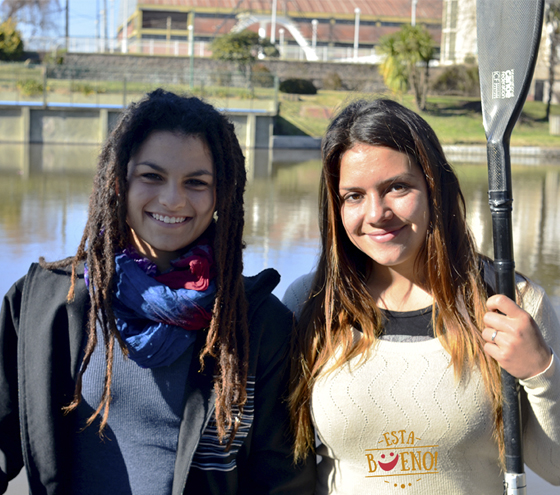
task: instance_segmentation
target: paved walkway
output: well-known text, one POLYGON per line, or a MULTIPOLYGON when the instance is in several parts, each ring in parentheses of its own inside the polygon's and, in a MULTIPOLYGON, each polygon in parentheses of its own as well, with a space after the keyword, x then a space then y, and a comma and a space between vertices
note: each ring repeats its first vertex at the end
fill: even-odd
MULTIPOLYGON (((517 165, 560 165, 560 148, 528 147, 518 147, 512 146, 510 150, 511 163, 517 165)), ((480 163, 486 161, 486 146, 480 145, 444 145, 443 148, 449 160, 455 162, 467 162, 480 163)), ((296 150, 309 150, 320 149, 321 143, 321 139, 308 136, 283 136, 275 135, 273 138, 273 149, 296 150)))

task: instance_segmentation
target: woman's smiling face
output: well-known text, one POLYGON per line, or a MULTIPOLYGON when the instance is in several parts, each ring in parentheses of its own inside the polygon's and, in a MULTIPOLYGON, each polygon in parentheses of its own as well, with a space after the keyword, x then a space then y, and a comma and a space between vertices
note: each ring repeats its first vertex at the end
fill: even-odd
POLYGON ((215 193, 216 186, 212 155, 205 142, 199 136, 187 136, 166 131, 156 131, 151 133, 128 164, 127 222, 131 230, 133 244, 140 253, 155 262, 160 271, 168 269, 171 261, 181 255, 185 247, 196 241, 211 223, 216 202, 215 193))
POLYGON ((409 159, 407 155, 386 147, 359 144, 344 153, 340 167, 339 193, 341 200, 341 217, 346 232, 352 243, 368 256, 373 262, 373 273, 384 267, 396 270, 405 275, 414 277, 414 263, 419 252, 425 242, 429 223, 428 192, 424 176, 419 166, 409 159))

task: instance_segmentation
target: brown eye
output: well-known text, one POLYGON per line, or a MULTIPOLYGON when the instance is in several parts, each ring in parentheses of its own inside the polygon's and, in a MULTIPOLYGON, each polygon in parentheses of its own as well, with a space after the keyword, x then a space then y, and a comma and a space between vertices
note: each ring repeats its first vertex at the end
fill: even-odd
POLYGON ((190 179, 186 181, 186 185, 190 187, 199 188, 207 187, 208 186, 208 182, 198 179, 190 179))
POLYGON ((150 172, 151 173, 148 173, 142 174, 142 177, 149 180, 162 180, 162 177, 158 174, 150 172))
POLYGON ((359 201, 362 197, 362 194, 358 193, 350 193, 343 198, 345 202, 355 202, 359 201))
POLYGON ((390 188, 391 191, 400 192, 407 190, 409 187, 408 185, 401 183, 394 183, 396 184, 392 184, 390 188))

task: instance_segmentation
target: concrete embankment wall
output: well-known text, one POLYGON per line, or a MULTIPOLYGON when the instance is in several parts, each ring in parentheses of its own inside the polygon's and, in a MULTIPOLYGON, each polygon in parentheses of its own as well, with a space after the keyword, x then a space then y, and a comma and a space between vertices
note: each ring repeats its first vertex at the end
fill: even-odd
MULTIPOLYGON (((57 107, 56 104, 47 107, 24 105, 0 105, 0 142, 48 144, 95 144, 102 143, 110 131, 116 124, 121 112, 120 108, 57 107)), ((223 109, 234 124, 238 138, 242 146, 249 148, 268 149, 272 144, 273 119, 276 112, 272 109, 268 110, 254 109, 223 109)))
MULTIPOLYGON (((376 65, 365 64, 272 60, 259 61, 259 64, 269 69, 271 73, 278 76, 281 80, 294 77, 312 80, 316 87, 322 88, 325 78, 337 73, 346 89, 373 92, 381 92, 386 89, 381 76, 376 65)), ((190 60, 188 57, 179 57, 165 56, 153 57, 142 55, 110 54, 86 54, 70 53, 65 56, 64 67, 88 68, 91 72, 97 70, 102 74, 115 71, 120 72, 123 76, 127 74, 152 74, 156 76, 158 72, 167 74, 174 73, 181 77, 188 73, 190 60)), ((237 71, 236 64, 205 58, 194 57, 194 71, 201 72, 226 71, 237 71)))
POLYGON ((29 143, 36 143, 49 144, 53 143, 68 144, 97 144, 104 140, 109 130, 113 128, 121 111, 104 108, 95 109, 50 107, 46 108, 35 108, 28 106, 0 107, 0 142, 29 143))

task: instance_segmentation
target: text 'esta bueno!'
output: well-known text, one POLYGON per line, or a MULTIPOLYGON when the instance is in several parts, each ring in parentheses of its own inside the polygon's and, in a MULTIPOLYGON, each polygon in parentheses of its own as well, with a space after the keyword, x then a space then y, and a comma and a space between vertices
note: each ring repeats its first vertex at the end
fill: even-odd
POLYGON ((368 469, 366 477, 379 477, 408 475, 431 474, 437 474, 438 452, 434 450, 439 445, 418 445, 421 439, 415 436, 414 431, 399 430, 384 433, 380 442, 380 447, 375 449, 366 449, 365 454, 368 469))

